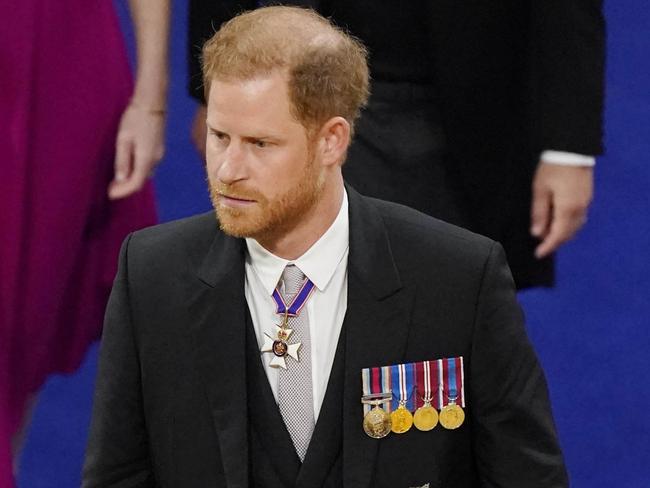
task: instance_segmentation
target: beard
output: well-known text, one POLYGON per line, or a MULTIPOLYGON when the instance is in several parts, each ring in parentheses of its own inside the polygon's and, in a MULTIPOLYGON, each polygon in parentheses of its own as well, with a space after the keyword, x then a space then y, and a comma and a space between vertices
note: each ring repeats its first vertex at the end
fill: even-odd
POLYGON ((246 183, 238 183, 227 185, 217 181, 209 183, 211 199, 222 231, 229 235, 242 238, 248 237, 263 241, 287 234, 308 216, 319 201, 323 193, 324 179, 313 159, 305 167, 302 174, 291 187, 284 188, 280 193, 272 198, 267 197, 255 189, 246 187, 246 183), (256 201, 248 208, 233 208, 219 204, 222 195, 240 199, 256 201))

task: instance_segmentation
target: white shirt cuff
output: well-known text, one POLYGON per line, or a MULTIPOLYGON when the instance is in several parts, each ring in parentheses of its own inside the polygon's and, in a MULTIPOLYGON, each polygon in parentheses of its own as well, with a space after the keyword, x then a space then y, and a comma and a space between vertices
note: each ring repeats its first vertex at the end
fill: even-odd
POLYGON ((546 150, 541 153, 540 160, 544 163, 549 164, 569 166, 578 166, 593 167, 595 164, 595 157, 591 156, 568 152, 551 150, 546 150))

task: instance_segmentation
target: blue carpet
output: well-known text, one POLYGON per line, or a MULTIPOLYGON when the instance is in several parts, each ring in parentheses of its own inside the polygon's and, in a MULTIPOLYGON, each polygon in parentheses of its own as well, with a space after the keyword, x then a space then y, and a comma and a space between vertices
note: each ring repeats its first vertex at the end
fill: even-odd
MULTIPOLYGON (((598 159, 596 197, 587 226, 577 239, 565 247, 558 256, 558 287, 554 290, 534 290, 520 295, 527 315, 528 329, 548 376, 555 415, 574 488, 614 487, 643 488, 650 486, 650 383, 648 351, 650 347, 650 197, 649 133, 650 99, 650 61, 647 48, 650 37, 650 12, 644 0, 616 0, 605 7, 609 31, 606 128, 607 157, 598 159)), ((90 413, 97 347, 90 350, 82 368, 73 376, 52 378, 43 389, 25 451, 19 483, 20 488, 63 488, 79 486, 79 476, 90 413)), ((185 1, 174 2, 171 97, 166 158, 156 177, 161 217, 166 221, 209 209, 202 166, 190 145, 189 128, 194 106, 185 94, 185 1)))

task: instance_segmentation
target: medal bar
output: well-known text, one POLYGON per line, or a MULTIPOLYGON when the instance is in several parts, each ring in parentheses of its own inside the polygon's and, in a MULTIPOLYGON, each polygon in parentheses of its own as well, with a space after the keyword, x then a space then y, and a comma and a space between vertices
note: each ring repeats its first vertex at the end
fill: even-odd
POLYGON ((383 438, 391 432, 401 434, 408 432, 413 425, 420 431, 427 432, 435 428, 439 423, 443 428, 451 430, 458 429, 465 421, 464 372, 463 357, 450 358, 380 367, 366 368, 362 369, 362 387, 363 393, 361 401, 364 406, 364 416, 363 427, 366 434, 373 438, 383 438))

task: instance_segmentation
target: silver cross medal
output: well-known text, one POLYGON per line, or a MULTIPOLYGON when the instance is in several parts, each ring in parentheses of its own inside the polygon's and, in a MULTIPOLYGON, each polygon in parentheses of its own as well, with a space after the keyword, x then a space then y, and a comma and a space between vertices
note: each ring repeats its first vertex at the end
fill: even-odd
POLYGON ((288 318, 286 312, 283 321, 280 325, 275 324, 276 330, 276 338, 265 333, 265 341, 261 349, 262 353, 270 352, 274 355, 270 362, 270 366, 274 368, 280 368, 287 369, 286 358, 288 356, 299 362, 299 356, 298 354, 301 343, 290 344, 287 342, 293 331, 287 328, 288 318))

